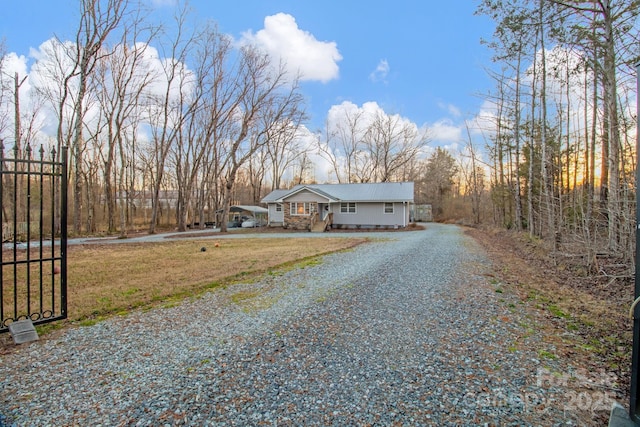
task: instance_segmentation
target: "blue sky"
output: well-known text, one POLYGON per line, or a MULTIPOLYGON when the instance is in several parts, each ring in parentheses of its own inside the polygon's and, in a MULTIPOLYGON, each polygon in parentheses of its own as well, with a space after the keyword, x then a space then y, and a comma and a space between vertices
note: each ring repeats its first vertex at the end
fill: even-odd
MULTIPOLYGON (((483 101, 479 94, 487 92, 493 85, 483 69, 491 66, 489 50, 480 44, 480 38, 490 39, 494 24, 484 16, 474 16, 476 2, 467 0, 429 1, 425 0, 369 1, 326 0, 321 2, 294 0, 245 0, 241 2, 213 0, 191 0, 190 4, 198 21, 214 20, 222 32, 230 34, 237 40, 251 40, 271 44, 289 63, 297 60, 289 57, 295 44, 304 54, 298 59, 309 68, 301 89, 306 97, 311 118, 308 127, 313 131, 320 129, 331 107, 347 101, 359 106, 374 101, 388 114, 398 114, 420 126, 433 127, 434 142, 439 146, 454 143, 453 139, 465 134, 463 121, 480 113, 483 101), (303 55, 310 55, 318 49, 312 60, 303 55)), ((76 0, 2 0, 2 13, 0 17, 0 38, 4 38, 7 51, 25 57, 28 67, 31 62, 30 52, 55 34, 64 40, 73 38, 78 14, 76 0)), ((174 0, 146 0, 158 16, 168 17, 172 14, 174 0)))

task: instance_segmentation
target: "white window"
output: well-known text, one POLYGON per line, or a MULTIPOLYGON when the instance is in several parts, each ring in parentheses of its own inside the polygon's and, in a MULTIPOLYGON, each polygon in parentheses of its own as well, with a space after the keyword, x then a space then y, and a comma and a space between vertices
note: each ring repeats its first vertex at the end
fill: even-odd
POLYGON ((282 204, 278 203, 277 205, 276 203, 275 210, 277 212, 282 212, 282 208, 283 208, 282 204))
POLYGON ((356 213, 356 203, 354 202, 342 202, 340 206, 340 212, 343 213, 356 213))
POLYGON ((299 215, 300 216, 305 215, 309 215, 310 213, 310 203, 292 202, 290 204, 290 214, 293 216, 299 215))
POLYGON ((387 214, 393 214, 394 212, 394 203, 390 202, 385 202, 384 205, 384 213, 387 214))

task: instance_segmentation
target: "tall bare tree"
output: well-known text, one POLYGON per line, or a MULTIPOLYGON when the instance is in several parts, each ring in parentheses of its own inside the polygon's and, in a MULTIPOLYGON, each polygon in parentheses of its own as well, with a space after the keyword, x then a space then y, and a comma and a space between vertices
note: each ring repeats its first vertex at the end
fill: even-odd
POLYGON ((83 135, 85 110, 85 98, 89 79, 99 61, 110 53, 103 48, 105 43, 110 34, 118 28, 127 10, 129 0, 81 0, 80 5, 80 20, 76 35, 74 49, 72 58, 75 64, 74 69, 65 77, 65 91, 67 91, 72 78, 77 78, 76 88, 77 92, 73 110, 73 128, 72 149, 74 161, 73 186, 73 229, 77 234, 81 229, 83 177, 82 165, 85 148, 83 135))
POLYGON ((215 149, 215 133, 221 117, 232 113, 225 108, 230 106, 229 97, 222 94, 229 89, 226 76, 228 64, 232 55, 232 43, 229 37, 219 33, 215 26, 207 26, 194 40, 194 50, 193 67, 191 75, 191 91, 187 101, 189 105, 184 110, 184 121, 178 132, 178 137, 172 151, 175 164, 178 192, 177 221, 179 230, 185 231, 189 215, 195 220, 194 205, 197 201, 197 184, 203 185, 203 168, 209 152, 215 149), (223 105, 217 103, 222 97, 223 105))
POLYGON ((389 115, 378 112, 369 126, 364 137, 364 143, 371 161, 371 176, 363 181, 386 182, 397 180, 398 173, 408 164, 420 154, 428 141, 428 136, 424 131, 420 131, 415 125, 403 119, 398 115, 389 115))
POLYGON ((0 135, 3 135, 9 124, 9 112, 6 106, 7 95, 10 94, 10 75, 5 68, 7 51, 4 40, 0 40, 0 135))
MULTIPOLYGON (((492 60, 502 65, 505 70, 510 70, 510 74, 489 72, 494 78, 498 87, 497 108, 496 139, 498 168, 503 168, 502 156, 503 138, 512 142, 513 149, 507 144, 508 151, 506 156, 509 160, 508 168, 509 172, 508 183, 514 202, 514 216, 512 220, 508 220, 507 224, 512 222, 517 230, 522 230, 524 210, 522 198, 521 175, 522 149, 523 145, 522 136, 522 96, 524 84, 524 63, 529 55, 528 47, 532 41, 532 37, 528 22, 530 14, 522 5, 519 0, 504 1, 500 5, 490 0, 482 2, 477 12, 489 15, 497 22, 493 41, 484 41, 495 53, 492 60), (512 100, 512 108, 509 108, 507 97, 512 100), (512 97, 508 97, 506 91, 511 88, 512 97)), ((499 173, 496 182, 503 183, 503 176, 499 173)))
POLYGON ((462 171, 465 178, 465 187, 471 199, 473 220, 474 224, 481 224, 481 203, 485 185, 484 178, 484 170, 480 160, 479 159, 478 151, 474 144, 469 127, 468 123, 465 123, 467 134, 466 154, 470 161, 468 170, 462 167, 459 169, 462 171))
POLYGON ((146 105, 149 123, 151 127, 151 143, 147 150, 147 161, 151 191, 151 216, 149 226, 149 234, 155 233, 159 218, 161 205, 161 191, 165 182, 165 175, 167 171, 167 159, 171 151, 172 146, 176 143, 185 120, 185 110, 194 107, 188 101, 191 89, 191 72, 187 67, 186 62, 192 53, 194 42, 193 34, 186 33, 186 20, 188 15, 186 9, 180 9, 175 16, 176 26, 176 34, 164 46, 163 52, 166 59, 162 62, 161 89, 156 91, 148 97, 146 105))
POLYGON ((338 183, 356 181, 358 166, 361 162, 361 157, 364 150, 363 141, 367 126, 364 110, 356 108, 351 109, 345 108, 342 115, 334 118, 334 122, 327 121, 325 125, 326 128, 324 137, 324 141, 318 140, 318 149, 320 155, 330 162, 338 183))
POLYGON ((143 26, 140 15, 131 15, 132 19, 125 23, 120 41, 112 48, 113 53, 102 60, 96 69, 94 87, 97 93, 101 114, 106 122, 106 135, 102 137, 106 142, 106 147, 101 152, 103 166, 103 184, 107 213, 107 231, 112 232, 118 228, 122 238, 127 236, 127 210, 131 195, 129 179, 135 160, 132 154, 135 150, 137 128, 142 118, 139 106, 156 77, 153 70, 146 66, 149 44, 157 34, 157 28, 143 26))
POLYGON ((303 149, 299 137, 298 130, 301 123, 289 122, 282 122, 275 127, 273 132, 269 137, 269 142, 265 147, 270 167, 271 179, 271 190, 281 188, 283 176, 303 153, 303 149))
POLYGON ((634 228, 628 192, 635 183, 628 176, 632 139, 626 131, 629 120, 629 101, 622 96, 626 87, 633 86, 633 65, 638 61, 637 46, 640 35, 637 19, 640 13, 640 0, 484 0, 478 11, 495 19, 497 24, 494 40, 488 45, 496 51, 495 63, 511 65, 517 71, 511 80, 522 94, 531 97, 528 105, 520 102, 520 96, 507 97, 505 107, 517 124, 500 128, 515 139, 516 131, 523 130, 519 138, 524 143, 521 157, 514 150, 505 160, 511 169, 514 161, 521 163, 515 170, 520 171, 527 196, 527 205, 523 207, 525 223, 531 233, 552 238, 555 246, 571 239, 584 242, 585 259, 591 260, 596 253, 607 252, 611 255, 633 254, 635 250, 628 232, 634 228))
MULTIPOLYGON (((238 69, 239 75, 239 107, 234 124, 227 136, 226 161, 223 178, 223 192, 222 203, 223 219, 228 216, 230 203, 238 173, 254 153, 270 141, 268 137, 283 122, 299 122, 299 117, 305 113, 301 108, 303 99, 298 90, 297 79, 291 82, 282 63, 276 67, 271 58, 252 47, 244 47, 241 51, 241 61, 238 69)), ((221 223, 221 231, 226 232, 226 220, 221 223)))

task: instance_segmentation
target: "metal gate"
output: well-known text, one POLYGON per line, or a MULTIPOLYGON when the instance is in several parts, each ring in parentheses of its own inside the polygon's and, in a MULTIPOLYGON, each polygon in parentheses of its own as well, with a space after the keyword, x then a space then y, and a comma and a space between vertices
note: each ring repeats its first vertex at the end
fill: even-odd
POLYGON ((2 249, 0 253, 0 332, 7 332, 10 324, 19 320, 30 319, 34 325, 67 318, 67 151, 66 146, 58 153, 54 150, 47 154, 42 147, 36 155, 28 145, 22 154, 17 147, 13 149, 13 158, 5 158, 5 148, 0 142, 0 222, 2 226, 2 249))

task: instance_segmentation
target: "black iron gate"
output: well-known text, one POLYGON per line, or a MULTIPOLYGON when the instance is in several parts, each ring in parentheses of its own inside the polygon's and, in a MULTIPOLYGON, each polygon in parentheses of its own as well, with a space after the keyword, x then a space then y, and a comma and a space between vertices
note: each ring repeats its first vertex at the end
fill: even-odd
POLYGON ((5 147, 0 142, 0 222, 2 226, 2 249, 0 253, 0 332, 7 332, 10 323, 29 318, 35 325, 67 318, 67 149, 63 147, 59 154, 54 150, 47 154, 42 147, 37 154, 28 146, 22 152, 16 147, 11 158, 5 157, 5 147))

